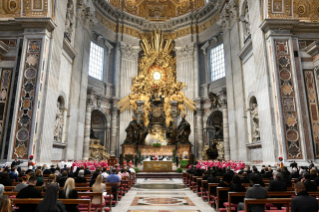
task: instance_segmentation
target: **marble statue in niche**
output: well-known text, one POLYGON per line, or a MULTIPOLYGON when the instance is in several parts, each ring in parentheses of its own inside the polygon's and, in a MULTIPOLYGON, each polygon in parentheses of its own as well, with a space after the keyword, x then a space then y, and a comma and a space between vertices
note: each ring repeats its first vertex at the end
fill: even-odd
POLYGON ((63 108, 62 110, 61 105, 59 101, 57 101, 57 110, 55 123, 54 140, 57 142, 62 142, 62 138, 63 132, 64 123, 63 108))
POLYGON ((250 34, 250 29, 249 14, 248 8, 248 4, 246 1, 245 11, 243 16, 241 16, 241 20, 244 24, 245 27, 244 28, 245 40, 250 34))
POLYGON ((259 140, 260 140, 260 136, 259 121, 258 108, 257 103, 253 103, 252 106, 252 108, 248 109, 250 112, 252 124, 252 138, 253 142, 255 142, 259 140))
POLYGON ((189 138, 189 136, 191 132, 190 124, 187 122, 185 118, 187 116, 184 114, 181 115, 182 120, 179 125, 177 131, 178 129, 178 140, 180 144, 188 144, 190 143, 189 138))
POLYGON ((70 42, 71 40, 71 39, 73 31, 74 17, 74 11, 73 13, 74 6, 72 0, 69 0, 67 5, 67 9, 65 25, 65 34, 69 40, 70 42))

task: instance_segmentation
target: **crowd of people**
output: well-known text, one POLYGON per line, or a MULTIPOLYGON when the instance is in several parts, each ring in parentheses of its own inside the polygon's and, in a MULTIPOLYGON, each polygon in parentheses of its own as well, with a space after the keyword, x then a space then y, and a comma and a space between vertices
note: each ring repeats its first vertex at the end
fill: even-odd
MULTIPOLYGON (((292 171, 288 171, 287 167, 278 167, 274 171, 271 166, 262 166, 261 170, 258 170, 256 166, 249 167, 251 166, 242 167, 238 170, 232 166, 208 166, 198 165, 198 164, 190 166, 186 172, 195 176, 202 176, 202 180, 208 180, 205 188, 207 191, 207 185, 210 183, 218 183, 218 187, 229 187, 229 191, 234 192, 246 192, 246 197, 235 197, 231 199, 233 204, 238 204, 238 211, 244 210, 244 198, 254 198, 259 199, 268 198, 267 191, 287 191, 287 187, 292 187, 292 178, 298 178, 298 180, 294 186, 296 197, 292 199, 291 206, 291 212, 318 212, 318 203, 315 197, 309 196, 308 192, 318 191, 316 190, 319 185, 319 171, 315 168, 311 160, 309 167, 298 167, 297 164, 293 164, 292 171), (263 179, 269 179, 269 184, 266 189, 263 179), (250 188, 246 190, 244 183, 249 185, 250 188)), ((250 212, 264 211, 264 205, 254 205, 249 208, 250 212)), ((223 206, 223 200, 228 199, 228 191, 221 191, 220 194, 221 203, 218 205, 223 206)), ((211 187, 213 188, 211 192, 216 194, 216 187, 211 187)), ((281 208, 282 205, 278 205, 278 209, 281 208)))
MULTIPOLYGON (((32 204, 19 204, 16 212, 78 212, 78 205, 65 205, 57 199, 78 199, 78 193, 75 189, 75 183, 87 183, 88 181, 85 175, 92 176, 89 182, 93 192, 104 192, 106 186, 103 182, 104 180, 109 183, 116 183, 120 186, 122 177, 129 177, 131 172, 136 172, 133 168, 125 165, 123 169, 118 165, 113 166, 108 166, 104 163, 100 167, 101 163, 94 165, 94 170, 91 169, 91 165, 88 164, 86 167, 84 163, 73 164, 77 166, 76 171, 72 172, 74 167, 68 167, 65 164, 62 168, 57 165, 51 165, 50 168, 45 165, 37 167, 30 167, 26 171, 26 169, 14 166, 5 166, 1 168, 0 177, 0 212, 9 212, 14 211, 12 207, 11 201, 7 196, 3 196, 4 186, 12 186, 14 182, 19 182, 19 178, 23 180, 13 188, 15 192, 18 192, 15 198, 42 198, 41 192, 45 192, 45 195, 43 199, 38 205, 32 204), (47 182, 45 181, 43 175, 49 175, 47 182), (37 186, 41 186, 41 190, 35 187, 37 186), (64 189, 60 190, 61 186, 64 189)), ((97 197, 93 197, 92 204, 100 204, 100 199, 97 197)), ((116 187, 112 187, 112 192, 115 192, 116 187)))

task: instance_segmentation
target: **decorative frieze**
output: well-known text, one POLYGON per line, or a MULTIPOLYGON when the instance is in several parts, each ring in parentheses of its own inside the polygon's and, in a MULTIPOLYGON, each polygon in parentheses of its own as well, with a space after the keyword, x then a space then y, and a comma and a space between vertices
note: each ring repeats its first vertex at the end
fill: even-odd
POLYGON ((276 62, 280 94, 284 127, 285 140, 288 159, 299 159, 303 158, 298 117, 298 112, 295 106, 296 104, 296 97, 294 83, 294 78, 292 69, 291 64, 291 57, 289 49, 288 40, 274 40, 275 44, 276 62))
POLYGON ((21 83, 20 98, 19 96, 20 101, 18 106, 17 123, 14 136, 14 142, 13 147, 12 158, 28 159, 28 151, 30 143, 31 134, 32 120, 34 116, 34 103, 36 92, 38 74, 41 51, 41 39, 36 39, 34 40, 28 40, 27 42, 26 55, 24 63, 22 85, 21 83))
POLYGON ((223 31, 231 29, 232 25, 237 21, 239 20, 239 6, 237 0, 230 0, 224 7, 220 15, 220 18, 218 22, 217 22, 220 27, 221 27, 223 31))

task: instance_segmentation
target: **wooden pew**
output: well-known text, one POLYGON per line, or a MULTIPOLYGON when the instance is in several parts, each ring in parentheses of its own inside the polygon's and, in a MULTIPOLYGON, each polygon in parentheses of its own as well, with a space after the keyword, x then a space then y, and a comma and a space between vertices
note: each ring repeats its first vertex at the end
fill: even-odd
POLYGON ((245 198, 244 202, 245 208, 244 212, 248 212, 248 205, 253 204, 265 204, 269 203, 274 204, 286 204, 288 207, 286 207, 286 212, 290 212, 289 211, 289 205, 291 201, 291 198, 275 198, 259 199, 249 199, 245 198))
MULTIPOLYGON (((99 197, 100 199, 100 203, 99 205, 95 205, 91 203, 91 207, 94 208, 100 208, 100 211, 104 211, 103 202, 102 204, 103 200, 103 193, 101 192, 78 192, 78 194, 79 198, 84 197, 99 197)), ((112 207, 111 205, 111 201, 109 201, 109 206, 110 212, 112 207)), ((79 209, 83 207, 80 207, 83 205, 79 205, 79 209)), ((110 188, 106 189, 109 190, 110 190, 110 188)))
POLYGON ((202 178, 196 178, 196 192, 197 196, 201 196, 201 190, 200 192, 202 178))
MULTIPOLYGON (((62 202, 64 203, 62 204, 73 204, 71 205, 79 204, 83 204, 88 205, 88 211, 91 211, 91 200, 89 199, 57 199, 62 202)), ((13 202, 11 203, 16 205, 19 204, 38 204, 44 199, 17 199, 15 198, 10 200, 13 202)))
POLYGON ((215 197, 216 204, 215 202, 216 206, 216 211, 219 211, 220 206, 219 204, 221 200, 225 200, 223 199, 221 199, 220 196, 220 192, 222 191, 226 192, 226 191, 228 192, 229 191, 229 187, 217 187, 216 190, 216 199, 215 197))
POLYGON ((116 192, 111 192, 112 196, 113 194, 115 198, 115 202, 114 206, 116 205, 121 197, 120 195, 119 197, 119 193, 121 193, 121 189, 119 189, 119 187, 117 183, 105 183, 107 187, 116 187, 116 192))
POLYGON ((201 196, 203 200, 204 201, 208 199, 206 192, 206 190, 207 190, 208 190, 208 181, 206 180, 201 180, 201 196), (205 186, 207 185, 207 189, 206 188, 205 190, 205 186))
MULTIPOLYGON (((213 195, 212 190, 213 187, 217 188, 217 187, 219 183, 208 183, 208 195, 207 193, 208 199, 208 203, 211 207, 211 196, 213 195)), ((215 193, 214 195, 216 195, 215 193)))

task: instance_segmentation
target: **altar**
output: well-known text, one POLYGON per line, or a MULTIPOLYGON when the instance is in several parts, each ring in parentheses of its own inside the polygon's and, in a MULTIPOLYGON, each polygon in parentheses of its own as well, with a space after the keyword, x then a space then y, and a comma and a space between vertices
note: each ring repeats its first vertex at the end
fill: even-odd
POLYGON ((143 161, 143 172, 171 172, 172 170, 172 161, 143 161))

